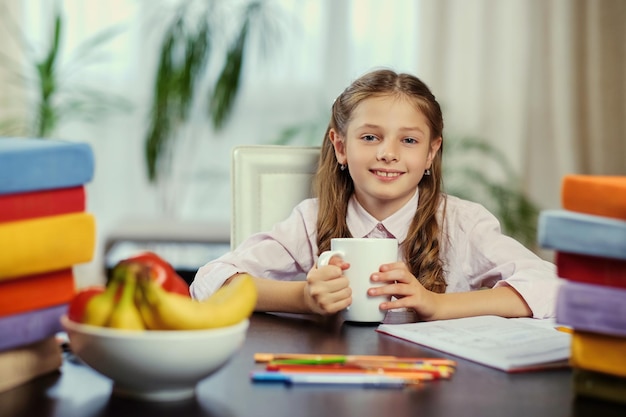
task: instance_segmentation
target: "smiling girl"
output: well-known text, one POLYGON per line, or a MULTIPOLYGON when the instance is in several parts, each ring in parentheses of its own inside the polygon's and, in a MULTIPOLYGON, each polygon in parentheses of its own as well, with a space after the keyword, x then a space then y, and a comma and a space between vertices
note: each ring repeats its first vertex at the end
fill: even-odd
POLYGON ((517 241, 501 233, 498 220, 481 205, 444 194, 442 189, 443 118, 439 104, 426 85, 414 76, 386 70, 377 70, 364 75, 351 84, 334 102, 330 121, 323 140, 320 161, 315 180, 315 198, 305 200, 295 207, 291 215, 267 232, 253 235, 233 251, 201 267, 191 286, 191 295, 197 299, 205 299, 236 275, 246 273, 254 277, 258 291, 257 311, 272 311, 334 315, 351 304, 351 291, 343 272, 349 265, 334 257, 330 265, 316 268, 319 253, 330 249, 330 239, 343 237, 396 238, 399 243, 399 262, 384 265, 370 277, 373 282, 387 284, 369 289, 369 295, 393 295, 392 300, 379 305, 384 310, 403 308, 414 310, 421 321, 493 314, 506 317, 553 317, 558 283, 554 265, 541 259, 517 241), (295 278, 306 273, 306 281, 295 278))

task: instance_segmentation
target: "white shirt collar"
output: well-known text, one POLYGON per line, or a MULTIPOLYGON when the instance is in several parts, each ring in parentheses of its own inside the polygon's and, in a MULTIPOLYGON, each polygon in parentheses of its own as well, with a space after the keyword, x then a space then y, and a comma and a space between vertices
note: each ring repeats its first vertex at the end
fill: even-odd
POLYGON ((380 224, 402 244, 407 235, 409 227, 415 215, 418 206, 419 194, 417 188, 414 196, 401 208, 393 214, 380 222, 365 210, 359 203, 354 195, 350 198, 347 213, 347 225, 353 237, 365 237, 369 234, 380 224))

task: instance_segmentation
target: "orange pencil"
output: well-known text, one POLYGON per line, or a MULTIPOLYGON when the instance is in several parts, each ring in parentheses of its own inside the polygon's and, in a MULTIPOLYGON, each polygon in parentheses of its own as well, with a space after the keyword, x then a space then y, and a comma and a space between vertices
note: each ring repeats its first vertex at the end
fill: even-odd
POLYGON ((286 372, 290 371, 305 372, 371 372, 388 374, 389 373, 408 374, 415 373, 428 374, 435 378, 449 378, 454 372, 448 367, 435 367, 431 366, 415 367, 410 368, 406 367, 393 367, 365 366, 357 364, 333 364, 313 365, 285 364, 269 363, 265 369, 269 371, 279 371, 286 372))
POLYGON ((298 368, 294 367, 293 368, 269 369, 265 369, 269 372, 274 372, 285 375, 302 374, 322 374, 337 375, 350 374, 373 375, 377 375, 400 378, 410 381, 421 381, 438 379, 438 377, 433 374, 425 372, 392 372, 355 368, 345 368, 323 369, 323 367, 302 367, 298 368))

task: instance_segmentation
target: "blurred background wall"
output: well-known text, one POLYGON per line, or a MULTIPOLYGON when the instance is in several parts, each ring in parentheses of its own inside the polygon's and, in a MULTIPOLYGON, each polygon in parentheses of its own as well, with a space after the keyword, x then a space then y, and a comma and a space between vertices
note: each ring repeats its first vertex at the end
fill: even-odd
MULTIPOLYGON (((207 121, 206 108, 200 99, 190 110, 188 120, 176 130, 175 152, 169 153, 169 173, 154 183, 147 178, 144 144, 152 107, 153 90, 163 35, 184 0, 0 0, 0 122, 0 136, 33 135, 37 63, 43 63, 53 41, 55 11, 61 11, 62 35, 56 57, 59 87, 97 102, 103 93, 120 98, 118 111, 111 107, 90 113, 90 119, 68 118, 57 125, 49 136, 92 144, 96 157, 96 176, 87 189, 89 210, 97 216, 99 243, 95 261, 78 269, 80 286, 102 281, 103 241, 123 221, 206 222, 227 227, 230 219, 230 151, 235 144, 270 143, 320 144, 333 99, 355 78, 369 70, 383 66, 415 74, 429 85, 444 109, 445 138, 478 137, 505 156, 507 165, 519 176, 519 187, 540 209, 560 207, 560 178, 567 173, 626 175, 626 2, 622 0, 274 0, 262 1, 273 27, 271 37, 262 31, 251 33, 242 65, 241 86, 230 117, 219 131, 207 121), (114 30, 102 43, 84 42, 114 30)), ((207 66, 207 71, 218 72, 229 46, 228 32, 239 23, 222 16, 224 32, 213 47, 218 55, 207 66)), ((252 2, 243 0, 186 1, 193 7, 202 7, 209 3, 228 8, 245 7, 252 2)), ((68 111, 78 116, 80 106, 68 111)), ((476 162, 490 168, 478 157, 476 162)))

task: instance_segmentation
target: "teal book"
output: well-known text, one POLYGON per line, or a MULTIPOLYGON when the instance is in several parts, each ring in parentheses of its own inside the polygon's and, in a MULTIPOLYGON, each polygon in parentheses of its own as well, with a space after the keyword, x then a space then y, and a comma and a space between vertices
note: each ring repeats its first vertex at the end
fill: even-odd
POLYGON ((54 139, 19 138, 0 137, 0 195, 24 192, 73 187, 83 185, 91 181, 94 174, 94 156, 90 144, 54 139))
POLYGON ((539 216, 537 234, 538 243, 541 247, 558 251, 585 255, 618 259, 626 259, 626 221, 595 215, 586 214, 565 210, 543 210, 539 216))

